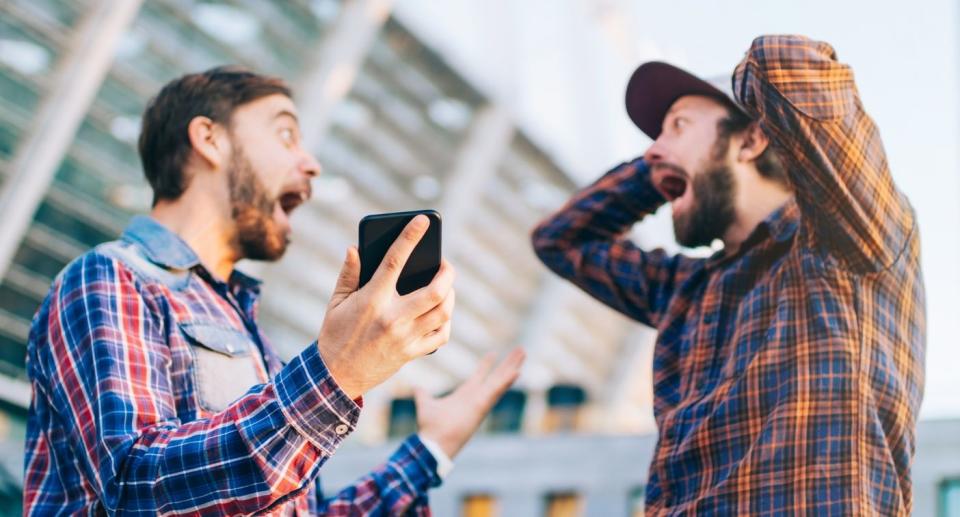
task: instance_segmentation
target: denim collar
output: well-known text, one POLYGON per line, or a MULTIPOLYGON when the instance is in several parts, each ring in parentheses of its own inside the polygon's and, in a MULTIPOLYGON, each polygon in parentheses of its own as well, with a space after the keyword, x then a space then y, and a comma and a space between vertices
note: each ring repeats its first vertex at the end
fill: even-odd
MULTIPOLYGON (((148 260, 164 268, 182 270, 189 270, 198 266, 203 267, 197 255, 189 245, 177 235, 154 219, 148 216, 138 215, 133 218, 122 234, 121 240, 133 244, 139 248, 148 260)), ((230 278, 228 284, 259 293, 260 280, 245 274, 234 268, 230 278)), ((212 277, 212 273, 206 272, 212 277)))
POLYGON ((133 218, 122 234, 121 240, 134 244, 138 247, 150 261, 165 268, 187 270, 200 264, 199 258, 188 244, 177 235, 152 218, 147 216, 138 215, 133 218))

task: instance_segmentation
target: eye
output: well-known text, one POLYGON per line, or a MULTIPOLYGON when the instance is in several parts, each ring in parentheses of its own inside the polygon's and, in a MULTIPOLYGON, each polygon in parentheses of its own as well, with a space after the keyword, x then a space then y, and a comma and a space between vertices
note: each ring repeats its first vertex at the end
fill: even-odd
POLYGON ((679 131, 686 127, 689 123, 688 119, 687 119, 683 117, 676 117, 674 120, 674 125, 675 129, 679 131))
POLYGON ((296 136, 294 132, 291 128, 281 128, 279 132, 280 137, 283 141, 285 145, 290 146, 294 145, 296 140, 296 136))

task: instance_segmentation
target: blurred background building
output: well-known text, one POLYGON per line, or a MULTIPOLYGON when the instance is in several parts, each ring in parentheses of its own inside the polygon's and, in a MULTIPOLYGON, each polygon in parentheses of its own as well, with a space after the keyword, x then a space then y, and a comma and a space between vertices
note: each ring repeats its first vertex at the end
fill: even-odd
MULTIPOLYGON (((147 212, 152 195, 142 176, 135 146, 145 102, 173 77, 230 62, 287 78, 295 88, 305 138, 325 168, 314 184, 314 199, 294 215, 295 241, 279 264, 243 264, 241 268, 266 280, 260 321, 287 358, 314 340, 346 246, 355 243, 358 219, 369 213, 436 207, 445 218, 444 253, 458 268, 458 305, 452 341, 439 353, 411 364, 367 396, 359 430, 323 470, 325 490, 333 491, 386 457, 393 442, 416 429, 411 388, 419 385, 440 394, 470 373, 481 356, 522 345, 530 355, 520 380, 497 404, 481 435, 465 449, 447 483, 431 495, 437 515, 641 515, 647 464, 655 438, 651 406, 652 330, 633 324, 546 273, 527 244, 530 228, 587 180, 624 157, 617 152, 640 145, 599 121, 621 117, 620 101, 592 104, 585 76, 622 91, 624 64, 662 55, 650 48, 636 53, 624 1, 574 0, 559 3, 571 10, 555 27, 590 43, 551 49, 557 60, 523 61, 539 37, 522 27, 538 15, 531 3, 479 2, 466 13, 429 13, 426 2, 379 0, 1 0, 0 13, 0 513, 19 513, 25 416, 30 394, 24 371, 25 346, 31 318, 57 272, 86 249, 117 236, 132 214, 147 212), (568 68, 572 89, 520 88, 560 63, 568 68), (564 133, 537 115, 536 108, 563 111, 577 133, 564 133), (507 66, 516 71, 505 79, 490 78, 482 70, 507 66), (482 33, 481 28, 513 23, 512 31, 482 33), (449 36, 450 27, 460 26, 468 41, 449 36)), ((915 480, 916 515, 960 515, 960 420, 940 419, 921 423, 915 480)), ((642 243, 671 245, 662 214, 644 230, 642 243)))

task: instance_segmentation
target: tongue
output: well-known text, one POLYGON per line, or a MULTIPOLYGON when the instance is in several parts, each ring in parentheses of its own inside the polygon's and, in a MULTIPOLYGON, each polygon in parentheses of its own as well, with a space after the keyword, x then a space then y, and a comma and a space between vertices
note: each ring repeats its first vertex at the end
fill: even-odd
POLYGON ((673 199, 681 197, 685 192, 687 186, 685 181, 680 178, 667 176, 663 179, 661 185, 662 189, 673 199))

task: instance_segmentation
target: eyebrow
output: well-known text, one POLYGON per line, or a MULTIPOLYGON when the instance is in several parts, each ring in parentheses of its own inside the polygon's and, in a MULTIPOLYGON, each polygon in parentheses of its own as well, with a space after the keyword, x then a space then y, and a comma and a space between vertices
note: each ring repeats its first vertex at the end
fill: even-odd
POLYGON ((682 107, 671 106, 671 108, 665 113, 664 118, 665 119, 672 114, 675 114, 679 112, 683 112, 686 108, 687 107, 681 106, 682 107))
POLYGON ((296 114, 289 110, 283 109, 274 115, 273 120, 275 120, 284 117, 288 117, 298 124, 300 123, 296 114))

